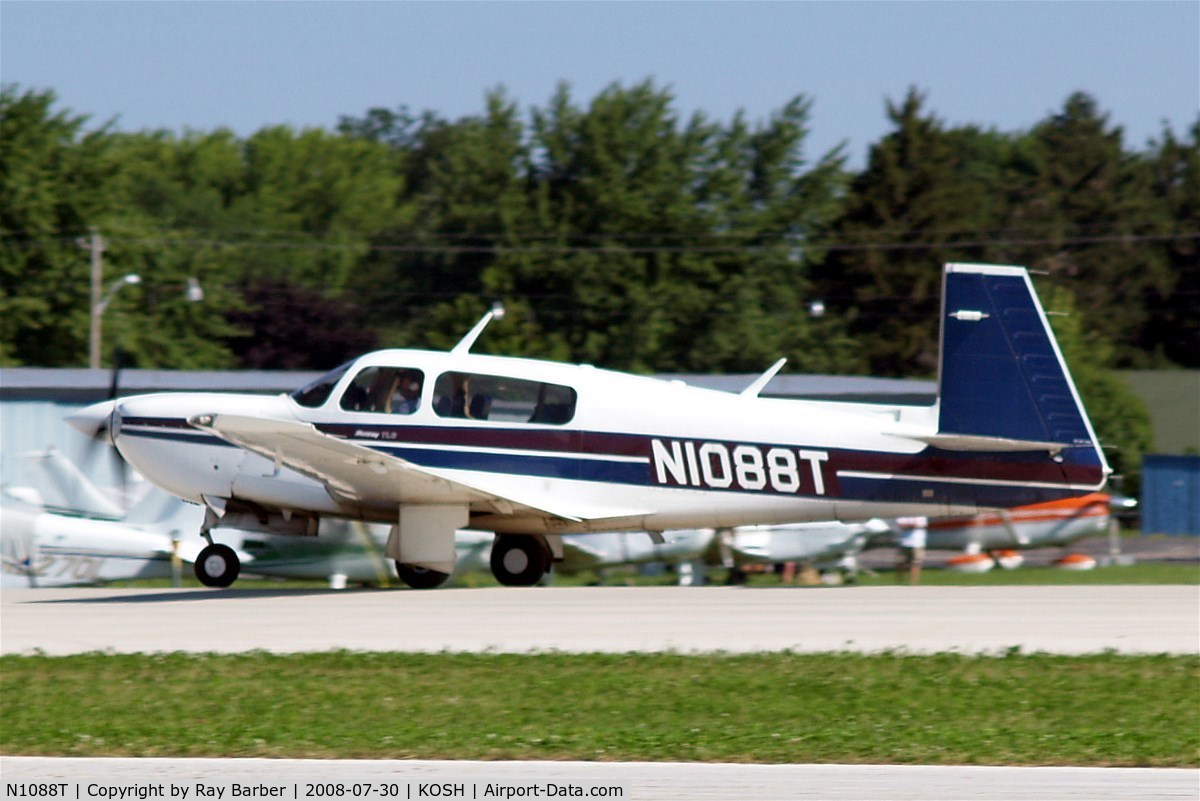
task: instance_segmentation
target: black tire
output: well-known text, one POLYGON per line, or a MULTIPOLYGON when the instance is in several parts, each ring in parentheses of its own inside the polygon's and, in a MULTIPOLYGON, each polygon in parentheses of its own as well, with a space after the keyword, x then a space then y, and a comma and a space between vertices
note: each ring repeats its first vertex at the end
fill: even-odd
POLYGON ((240 572, 240 561, 232 548, 222 544, 211 544, 204 548, 199 554, 194 565, 195 575, 202 584, 209 587, 224 588, 233 584, 240 572))
POLYGON ((548 547, 540 537, 525 535, 498 535, 493 543, 490 562, 493 575, 502 585, 518 587, 532 586, 538 583, 550 567, 551 557, 548 547))
POLYGON ((432 589, 440 586, 448 579, 449 574, 416 565, 400 563, 398 560, 395 564, 398 576, 405 584, 414 589, 432 589))

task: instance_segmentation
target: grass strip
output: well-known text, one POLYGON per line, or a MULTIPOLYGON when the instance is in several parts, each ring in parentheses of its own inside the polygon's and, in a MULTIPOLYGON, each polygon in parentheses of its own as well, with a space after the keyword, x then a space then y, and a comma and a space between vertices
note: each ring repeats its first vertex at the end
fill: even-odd
MULTIPOLYGON (((920 583, 931 586, 973 586, 1046 585, 1069 586, 1092 585, 1200 585, 1200 561, 1150 562, 1099 567, 1086 571, 1073 571, 1039 565, 1010 570, 995 569, 981 574, 963 573, 934 567, 922 570, 920 583)), ((679 577, 669 568, 642 575, 634 566, 608 569, 603 579, 597 572, 588 570, 572 575, 551 574, 550 583, 555 586, 586 586, 598 584, 651 586, 676 584, 679 577)), ((303 589, 328 588, 327 580, 303 580, 243 575, 233 588, 271 587, 303 589)), ((890 586, 898 583, 894 569, 859 573, 857 586, 890 586)), ((489 573, 477 572, 454 577, 452 586, 475 588, 501 586, 489 573)), ((166 578, 113 582, 106 586, 117 588, 156 588, 173 586, 166 578)), ((750 586, 779 586, 780 578, 772 572, 749 574, 746 583, 750 586)), ((726 582, 727 571, 713 568, 707 575, 707 583, 720 586, 726 582)), ((186 569, 181 586, 191 588, 203 587, 186 569)), ((396 581, 392 587, 403 589, 396 581)))
MULTIPOLYGON (((1146 562, 1127 565, 1111 565, 1084 571, 1072 571, 1044 565, 1023 566, 1014 570, 994 569, 985 573, 966 573, 935 567, 922 569, 919 583, 930 586, 1046 586, 1200 584, 1200 562, 1146 562)), ((643 583, 676 584, 676 575, 667 571, 652 577, 639 576, 633 568, 609 571, 608 584, 643 583)), ((882 570, 860 572, 855 582, 859 586, 890 586, 907 582, 907 572, 898 578, 895 570, 890 567, 882 570)), ((750 586, 778 586, 781 578, 769 571, 749 574, 746 583, 750 586)), ((555 586, 596 583, 599 577, 594 572, 585 572, 575 577, 554 577, 555 586)), ((465 586, 491 586, 491 578, 482 573, 461 577, 460 583, 465 586)), ((726 576, 725 571, 713 570, 707 575, 711 584, 724 584, 726 576)))
POLYGON ((1200 766, 1200 656, 1136 656, 1105 654, 1074 657, 1012 652, 1004 656, 857 654, 648 655, 323 653, 303 654, 6 656, 0 659, 0 752, 11 755, 717 761, 721 762, 1149 766, 1200 766))

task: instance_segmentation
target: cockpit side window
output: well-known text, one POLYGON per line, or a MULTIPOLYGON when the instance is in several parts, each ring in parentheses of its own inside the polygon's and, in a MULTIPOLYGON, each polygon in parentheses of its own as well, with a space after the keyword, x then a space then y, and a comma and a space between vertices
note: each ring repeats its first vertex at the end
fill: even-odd
POLYGON ((474 419, 513 423, 538 423, 564 425, 574 417, 577 395, 572 387, 502 376, 454 372, 440 374, 434 385, 434 412, 442 417, 474 419))
POLYGON ((347 411, 407 415, 416 412, 420 405, 425 373, 418 369, 384 366, 366 367, 359 372, 348 386, 340 401, 341 408, 347 411))
POLYGON ((290 397, 299 405, 311 408, 316 408, 324 405, 329 398, 336 384, 351 367, 352 362, 347 362, 305 386, 291 393, 290 397))

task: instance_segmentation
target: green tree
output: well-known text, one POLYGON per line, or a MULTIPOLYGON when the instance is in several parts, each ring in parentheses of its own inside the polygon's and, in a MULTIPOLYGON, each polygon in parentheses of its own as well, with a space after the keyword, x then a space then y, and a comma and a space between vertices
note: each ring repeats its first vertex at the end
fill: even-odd
POLYGON ((296 133, 285 125, 256 131, 244 144, 244 190, 230 205, 231 216, 241 228, 242 236, 233 238, 243 244, 244 279, 281 281, 340 290, 361 265, 373 235, 394 225, 403 184, 386 146, 359 138, 335 135, 315 128, 296 133))
POLYGON ((1057 312, 1049 319, 1077 389, 1114 474, 1121 477, 1118 489, 1125 494, 1136 495, 1140 492, 1140 473, 1142 456, 1153 449, 1153 429, 1148 410, 1144 404, 1113 371, 1114 350, 1110 343, 1079 313, 1074 299, 1068 290, 1058 286, 1042 292, 1044 306, 1057 312))
POLYGON ((852 349, 834 319, 808 322, 807 261, 820 256, 813 233, 833 216, 842 179, 841 156, 834 153, 811 167, 802 158, 809 103, 798 97, 764 125, 752 129, 739 117, 728 130, 698 114, 683 124, 674 112, 672 95, 648 82, 628 88, 613 84, 582 108, 573 101, 568 86, 561 85, 546 108, 533 108, 529 126, 522 125, 517 108, 500 90, 488 94, 485 114, 453 122, 376 109, 360 120, 343 120, 342 131, 390 144, 406 177, 406 199, 417 212, 376 242, 376 250, 355 286, 375 293, 374 319, 389 342, 450 346, 493 300, 502 300, 510 313, 478 347, 641 370, 761 369, 782 352, 809 366, 853 363, 852 349))
MULTIPOLYGON (((764 125, 751 129, 739 115, 727 129, 697 114, 682 126, 672 111, 673 96, 647 82, 631 88, 608 87, 584 111, 573 104, 564 85, 545 109, 534 112, 534 170, 539 224, 554 251, 525 281, 544 288, 557 304, 545 327, 564 339, 574 359, 639 370, 760 370, 782 353, 793 357, 795 370, 813 366, 815 350, 808 349, 807 264, 819 251, 800 245, 834 214, 842 157, 832 153, 806 172, 802 149, 807 132, 808 100, 796 98, 764 125)), ((828 337, 835 362, 848 360, 849 348, 837 348, 838 337, 828 337)))
POLYGON ((1165 214, 1170 220, 1169 238, 1163 244, 1171 275, 1170 288, 1164 292, 1158 285, 1150 287, 1146 302, 1148 319, 1139 344, 1142 350, 1186 367, 1200 368, 1200 274, 1200 117, 1192 124, 1186 139, 1179 139, 1167 128, 1146 163, 1153 174, 1155 192, 1165 205, 1165 214))
POLYGON ((901 103, 888 103, 887 111, 895 129, 871 148, 867 167, 851 183, 844 211, 832 228, 830 253, 818 269, 821 288, 831 309, 849 319, 852 333, 860 338, 872 373, 886 375, 932 374, 937 361, 937 326, 942 266, 946 262, 987 260, 990 255, 979 233, 993 228, 999 212, 994 198, 997 185, 1003 178, 1002 161, 1007 145, 1003 136, 971 127, 947 130, 942 122, 924 110, 925 95, 912 88, 901 103))
POLYGON ((110 136, 105 128, 84 134, 85 117, 54 110, 55 94, 49 91, 20 90, 14 84, 0 87, 0 329, 0 364, 67 365, 86 364, 90 283, 88 256, 76 243, 96 223, 105 206, 107 187, 114 171, 109 158, 110 136))
POLYGON ((1012 200, 1008 224, 1031 243, 1010 249, 1010 261, 1048 272, 1069 285, 1088 324, 1112 343, 1117 366, 1145 366, 1146 358, 1138 349, 1144 327, 1150 323, 1145 298, 1169 294, 1173 279, 1164 249, 1156 241, 1173 228, 1165 206, 1155 194, 1151 173, 1141 156, 1125 153, 1121 128, 1111 125, 1092 97, 1078 92, 1067 99, 1061 111, 1035 126, 1016 166, 1026 177, 1012 200))
MULTIPOLYGON (((281 325, 264 323, 281 304, 261 308, 266 284, 303 294, 303 287, 321 288, 333 301, 369 251, 370 232, 391 222, 400 185, 386 147, 316 131, 297 134, 284 127, 264 129, 243 143, 226 130, 177 138, 165 132, 121 136, 114 147, 124 161, 116 183, 121 214, 108 233, 114 253, 120 250, 123 264, 149 278, 142 286, 149 301, 142 313, 156 324, 131 329, 125 348, 138 364, 188 366, 261 366, 260 353, 271 353, 275 363, 315 368, 326 366, 322 349, 281 325), (181 289, 190 275, 199 278, 206 292, 204 305, 184 306, 181 289), (263 341, 259 350, 247 347, 239 325, 252 325, 263 341)), ((364 341, 361 313, 343 315, 339 332, 328 315, 320 316, 323 333, 332 341, 364 341)))
POLYGON ((228 340, 240 366, 248 369, 327 370, 378 346, 374 332, 361 326, 347 325, 347 321, 362 320, 363 310, 348 298, 332 298, 317 290, 292 285, 264 282, 253 286, 245 294, 247 309, 230 314, 231 321, 244 333, 228 340))
POLYGON ((121 314, 105 322, 133 366, 186 368, 229 368, 237 365, 224 339, 237 332, 226 320, 226 314, 245 305, 236 286, 241 267, 237 255, 224 240, 232 223, 229 206, 241 191, 243 173, 240 144, 230 131, 219 130, 210 134, 189 133, 180 138, 164 131, 116 135, 109 146, 115 168, 109 189, 109 206, 100 229, 107 244, 106 271, 116 274, 132 272, 142 276, 142 283, 130 290, 121 314), (189 302, 186 289, 193 279, 204 289, 203 303, 189 302))

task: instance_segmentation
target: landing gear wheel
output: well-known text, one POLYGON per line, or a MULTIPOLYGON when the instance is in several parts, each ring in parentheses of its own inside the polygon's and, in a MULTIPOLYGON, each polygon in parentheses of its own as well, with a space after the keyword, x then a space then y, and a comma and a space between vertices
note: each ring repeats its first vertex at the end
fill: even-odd
POLYGON ((195 574, 199 581, 205 586, 223 588, 230 586, 237 578, 240 572, 240 561, 232 548, 222 544, 210 544, 199 553, 194 566, 195 574))
POLYGON ((549 568, 551 560, 549 549, 540 537, 516 535, 501 535, 496 538, 492 548, 490 563, 493 574, 500 583, 506 586, 533 586, 542 578, 549 568))
POLYGON ((414 589, 433 589, 443 584, 448 579, 449 574, 416 565, 402 563, 398 561, 395 564, 398 576, 405 584, 414 589))

